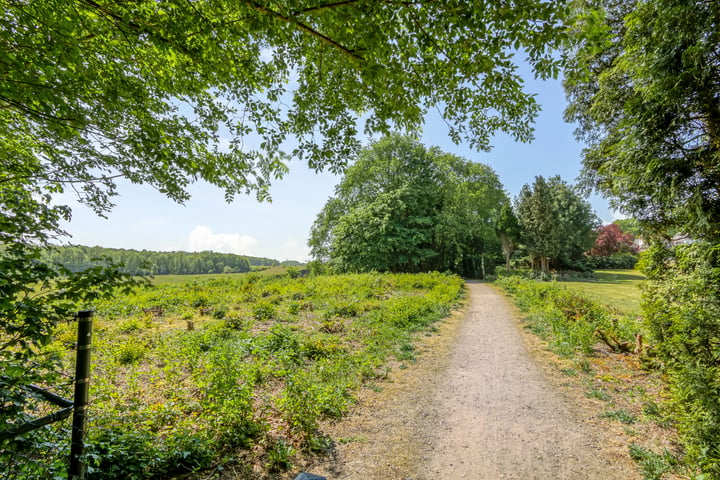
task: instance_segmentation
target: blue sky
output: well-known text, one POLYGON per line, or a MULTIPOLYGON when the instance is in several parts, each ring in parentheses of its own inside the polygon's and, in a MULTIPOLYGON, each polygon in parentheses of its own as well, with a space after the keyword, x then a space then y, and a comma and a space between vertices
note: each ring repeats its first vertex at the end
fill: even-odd
MULTIPOLYGON (((225 202, 221 190, 199 182, 191 187, 192 198, 184 206, 174 203, 150 187, 121 183, 115 207, 105 219, 96 216, 88 208, 73 204, 73 220, 64 227, 71 236, 65 243, 93 246, 170 251, 176 250, 193 251, 209 250, 279 259, 305 260, 309 257, 306 243, 312 223, 341 178, 326 172, 317 174, 298 162, 290 162, 290 173, 271 187, 272 203, 258 203, 254 196, 238 197, 231 205, 225 202)), ((438 146, 444 151, 489 165, 495 170, 509 195, 514 198, 524 184, 532 182, 537 175, 550 176, 558 175, 573 184, 581 169, 580 153, 583 146, 574 140, 573 126, 564 122, 562 116, 566 104, 560 80, 539 81, 531 79, 526 81, 527 90, 536 94, 542 110, 536 123, 535 140, 528 144, 517 143, 505 135, 494 137, 492 152, 477 152, 464 145, 455 145, 447 135, 447 127, 436 112, 427 116, 422 142, 428 146, 438 146)), ((589 199, 597 215, 605 224, 617 218, 604 199, 594 196, 589 199)))

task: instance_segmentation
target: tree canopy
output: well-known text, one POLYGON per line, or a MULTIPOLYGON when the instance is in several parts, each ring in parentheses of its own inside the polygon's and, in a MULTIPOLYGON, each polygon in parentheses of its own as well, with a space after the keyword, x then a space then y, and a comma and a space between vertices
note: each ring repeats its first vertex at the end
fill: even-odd
POLYGON ((413 139, 395 134, 374 143, 363 150, 337 187, 335 196, 329 199, 313 226, 309 243, 314 258, 328 262, 332 268, 342 271, 407 271, 449 270, 468 275, 482 275, 483 261, 496 255, 499 251, 492 223, 495 215, 508 200, 496 175, 489 167, 468 161, 433 148, 427 149, 413 139))
POLYGON ((508 5, 491 2, 310 1, 296 0, 282 2, 203 0, 190 2, 176 0, 119 2, 80 0, 4 1, 0 20, 0 148, 4 170, 16 176, 29 169, 34 182, 61 191, 69 185, 98 212, 107 211, 117 176, 153 186, 177 201, 187 200, 187 184, 201 178, 224 189, 228 198, 252 190, 265 197, 268 183, 286 170, 281 150, 318 168, 340 169, 358 149, 358 116, 365 115, 365 133, 386 132, 391 128, 417 129, 429 107, 441 107, 454 139, 468 141, 477 148, 488 148, 490 136, 499 129, 522 141, 531 138, 531 122, 539 109, 531 95, 523 91, 512 50, 523 50, 538 77, 557 75, 558 61, 551 54, 561 38, 564 2, 525 0, 508 5))
POLYGON ((542 271, 547 272, 552 264, 558 267, 570 267, 583 258, 583 254, 593 243, 593 230, 599 222, 588 202, 573 188, 557 176, 546 180, 541 176, 537 176, 532 186, 525 184, 516 199, 515 206, 521 230, 521 238, 533 261, 539 260, 542 271))
POLYGON ((642 260, 649 281, 644 289, 643 315, 653 336, 657 361, 669 379, 678 425, 690 462, 702 472, 701 478, 720 478, 720 405, 717 393, 720 332, 718 299, 720 295, 720 125, 720 2, 676 0, 579 0, 573 3, 576 13, 574 42, 566 52, 565 86, 570 103, 565 116, 579 124, 578 136, 588 144, 583 157, 585 182, 610 198, 616 208, 638 220, 644 238, 653 244, 642 260), (690 238, 689 245, 670 245, 669 238, 678 233, 690 238))
POLYGON ((630 233, 624 233, 620 227, 614 223, 601 226, 597 228, 597 236, 594 245, 588 252, 589 255, 596 256, 608 256, 626 253, 637 253, 637 248, 634 244, 635 237, 630 233))
POLYGON ((578 14, 576 43, 567 51, 566 89, 570 103, 566 117, 578 123, 578 136, 588 144, 583 156, 585 181, 611 198, 616 207, 658 232, 674 227, 697 238, 720 239, 720 80, 720 4, 713 2, 672 0, 636 1, 584 0, 576 2, 578 14))

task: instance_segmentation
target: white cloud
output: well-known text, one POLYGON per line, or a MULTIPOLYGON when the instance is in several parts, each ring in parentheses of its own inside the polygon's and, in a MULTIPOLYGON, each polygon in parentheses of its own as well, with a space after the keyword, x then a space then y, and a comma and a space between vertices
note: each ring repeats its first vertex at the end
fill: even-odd
POLYGON ((254 255, 254 250, 258 243, 257 239, 251 236, 229 233, 213 233, 210 228, 200 225, 195 228, 190 234, 188 238, 188 246, 190 251, 202 251, 209 250, 217 252, 238 254, 241 255, 254 255))

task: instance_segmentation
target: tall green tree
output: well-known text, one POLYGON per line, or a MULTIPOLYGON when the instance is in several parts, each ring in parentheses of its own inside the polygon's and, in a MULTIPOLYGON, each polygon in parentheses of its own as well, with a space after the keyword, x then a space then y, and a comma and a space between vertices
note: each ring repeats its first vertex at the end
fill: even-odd
POLYGON ((578 123, 578 135, 587 145, 583 155, 585 181, 609 197, 615 207, 641 222, 645 227, 661 233, 673 227, 696 238, 720 238, 720 154, 720 60, 718 56, 720 45, 720 5, 716 2, 669 0, 620 2, 599 0, 578 2, 577 42, 568 52, 565 86, 570 103, 566 113, 567 118, 578 123))
POLYGON ((476 164, 433 148, 427 149, 413 139, 395 134, 387 137, 364 149, 336 189, 336 195, 330 199, 318 216, 311 232, 309 243, 314 258, 328 262, 338 271, 406 271, 449 270, 470 275, 482 275, 483 262, 498 250, 491 220, 497 211, 508 201, 494 172, 485 165, 476 164))
POLYGON ((531 188, 528 184, 523 186, 516 200, 516 208, 518 217, 522 230, 522 238, 530 256, 534 267, 536 261, 539 261, 540 267, 543 272, 548 272, 550 259, 558 257, 561 247, 561 231, 558 224, 559 214, 547 183, 543 176, 538 176, 531 188))
POLYGON ((559 268, 572 268, 577 267, 587 249, 592 246, 594 239, 592 234, 599 221, 587 201, 572 187, 556 176, 546 181, 543 176, 537 176, 532 186, 525 184, 515 202, 518 220, 521 228, 521 238, 531 257, 533 264, 538 261, 542 272, 547 273, 552 263, 559 268))
POLYGON ((579 125, 578 136, 588 144, 583 157, 585 182, 610 198, 616 208, 638 220, 644 237, 655 244, 645 258, 645 270, 650 280, 645 291, 645 315, 674 393, 680 429, 691 462, 702 470, 705 478, 720 478, 720 402, 718 398, 720 334, 716 300, 720 295, 717 273, 720 263, 717 253, 720 248, 720 80, 720 3, 715 1, 639 0, 626 2, 597 0, 576 2, 575 41, 567 51, 566 89, 570 104, 565 115, 579 125), (691 245, 670 247, 668 241, 677 232, 694 240, 691 245))
POLYGON ((521 230, 519 222, 510 204, 509 203, 502 206, 495 221, 494 227, 501 244, 501 248, 505 259, 505 267, 508 271, 511 267, 510 260, 521 238, 521 230))

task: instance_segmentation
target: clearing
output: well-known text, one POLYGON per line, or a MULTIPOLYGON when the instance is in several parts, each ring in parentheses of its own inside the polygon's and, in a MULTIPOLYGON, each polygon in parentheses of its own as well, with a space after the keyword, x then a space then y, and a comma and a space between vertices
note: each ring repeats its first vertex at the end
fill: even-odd
POLYGON ((502 294, 492 287, 481 283, 469 283, 470 300, 467 312, 454 316, 439 327, 439 334, 427 337, 419 344, 417 361, 409 365, 400 365, 382 389, 368 390, 362 394, 353 412, 343 420, 323 426, 326 433, 339 440, 330 457, 305 465, 305 470, 331 479, 426 480, 440 478, 493 479, 640 479, 637 467, 628 455, 626 442, 621 433, 602 420, 579 399, 571 397, 558 386, 563 381, 561 375, 536 359, 547 354, 535 337, 523 331, 512 308, 502 294))

